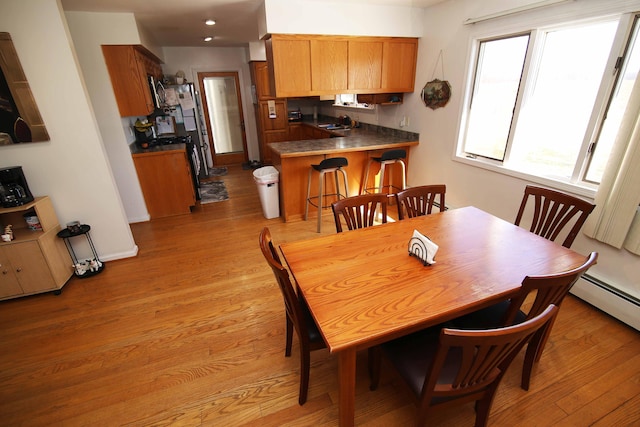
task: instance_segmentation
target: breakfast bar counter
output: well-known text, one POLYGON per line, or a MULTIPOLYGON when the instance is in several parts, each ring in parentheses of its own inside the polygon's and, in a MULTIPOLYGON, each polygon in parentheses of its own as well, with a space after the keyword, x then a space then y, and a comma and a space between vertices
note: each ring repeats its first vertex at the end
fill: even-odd
MULTIPOLYGON (((348 177, 349 196, 360 194, 363 183, 365 169, 370 157, 380 156, 382 152, 392 149, 404 149, 408 152, 406 162, 408 166, 410 147, 419 144, 419 135, 415 133, 364 124, 359 128, 345 130, 331 130, 336 137, 272 143, 268 145, 272 151, 273 162, 280 174, 280 215, 286 221, 304 219, 308 173, 312 164, 317 164, 324 159, 335 157, 346 157, 349 165, 344 168, 348 177)), ((399 168, 392 168, 394 173, 385 173, 393 183, 401 183, 399 168)), ((379 165, 372 165, 369 182, 364 187, 373 187, 379 165)), ((336 188, 332 174, 326 174, 325 188, 330 189, 336 188)), ((311 194, 315 195, 318 187, 317 174, 312 174, 311 194)), ((310 209, 309 216, 315 216, 315 209, 310 209)), ((317 124, 304 122, 305 126, 313 126, 317 124)))

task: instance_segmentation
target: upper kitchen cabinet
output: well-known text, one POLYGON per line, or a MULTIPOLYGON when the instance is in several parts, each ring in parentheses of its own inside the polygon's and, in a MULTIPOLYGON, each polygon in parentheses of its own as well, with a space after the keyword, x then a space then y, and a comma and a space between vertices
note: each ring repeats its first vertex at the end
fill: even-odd
POLYGON ((418 39, 412 38, 289 35, 274 34, 266 42, 268 61, 271 64, 276 96, 281 97, 314 96, 341 93, 376 93, 413 92, 414 87, 418 39))
POLYGON ((251 77, 256 93, 256 101, 262 101, 276 98, 275 97, 272 87, 272 83, 270 80, 270 75, 266 61, 252 61, 250 64, 251 77))
POLYGON ((382 74, 383 52, 384 42, 380 41, 349 41, 349 61, 348 65, 349 81, 349 88, 355 90, 374 91, 382 88, 382 74))
POLYGON ((348 42, 345 40, 335 40, 330 38, 310 39, 311 69, 311 91, 315 94, 334 94, 348 87, 348 42))
POLYGON ((276 97, 285 97, 305 96, 310 95, 312 91, 311 80, 311 44, 309 39, 293 35, 272 35, 272 38, 266 40, 266 50, 268 62, 273 68, 273 77, 276 97))
POLYGON ((149 85, 150 81, 149 76, 153 77, 155 81, 159 81, 162 77, 161 61, 143 46, 137 45, 103 45, 102 50, 110 77, 120 114, 122 117, 135 116, 145 116, 150 114, 156 109, 149 85))
POLYGON ((382 88, 385 89, 377 92, 379 93, 406 92, 413 92, 414 87, 417 57, 418 39, 403 39, 395 38, 384 42, 382 66, 382 88))

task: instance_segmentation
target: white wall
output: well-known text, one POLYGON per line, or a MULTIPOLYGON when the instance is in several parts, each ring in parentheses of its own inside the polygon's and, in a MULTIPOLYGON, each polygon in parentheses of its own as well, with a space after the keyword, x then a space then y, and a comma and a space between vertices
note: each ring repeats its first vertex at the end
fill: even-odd
POLYGON ((249 42, 249 61, 266 61, 266 49, 264 41, 258 41, 254 42, 249 42))
POLYGON ((185 72, 187 81, 196 83, 196 88, 198 85, 197 72, 237 72, 239 77, 246 134, 248 155, 249 159, 257 160, 260 158, 259 153, 255 115, 251 94, 251 79, 249 65, 249 53, 247 48, 233 48, 163 47, 164 61, 163 70, 165 74, 174 75, 179 69, 185 72))
MULTIPOLYGON (((405 97, 404 104, 388 115, 400 116, 405 115, 411 117, 409 129, 420 134, 420 145, 411 150, 409 184, 445 183, 447 187, 447 203, 455 207, 474 205, 510 222, 514 221, 524 188, 529 182, 509 176, 460 163, 453 160, 461 111, 471 33, 478 30, 478 25, 492 26, 519 22, 521 15, 475 25, 463 25, 463 21, 471 17, 495 11, 495 6, 498 2, 486 0, 483 4, 487 10, 479 9, 477 1, 470 0, 445 1, 426 10, 424 26, 425 32, 420 41, 415 93, 405 97), (421 88, 433 78, 447 79, 452 87, 452 98, 445 107, 434 110, 425 107, 419 96, 421 88), (442 76, 438 58, 441 51, 444 64, 444 76, 442 76)), ((594 276, 640 298, 640 258, 624 250, 618 250, 580 234, 571 248, 584 255, 597 250, 600 254, 599 263, 588 272, 594 276)), ((557 15, 572 16, 583 16, 600 7, 610 6, 615 3, 626 7, 635 5, 640 11, 640 2, 599 2, 595 0, 581 0, 529 13, 541 18, 557 15)))
POLYGON ((277 34, 313 34, 373 36, 420 37, 423 31, 423 10, 418 8, 375 4, 375 2, 359 3, 345 3, 338 0, 330 1, 298 0, 294 2, 287 0, 265 0, 265 15, 258 17, 266 22, 259 21, 259 30, 261 38, 264 33, 277 34))
POLYGON ((73 42, 96 116, 103 142, 125 211, 129 222, 149 221, 149 216, 135 169, 128 143, 134 140, 133 135, 127 133, 130 119, 121 119, 109 75, 101 48, 103 44, 141 44, 135 19, 132 13, 112 13, 66 12, 66 17, 73 42))
POLYGON ((93 109, 89 101, 86 85, 78 65, 63 13, 56 0, 3 0, 0 16, 0 29, 10 33, 34 97, 50 136, 51 141, 0 147, 0 166, 22 165, 32 193, 36 196, 49 195, 62 225, 74 219, 92 226, 91 234, 100 257, 105 260, 135 255, 137 251, 103 146, 93 109))

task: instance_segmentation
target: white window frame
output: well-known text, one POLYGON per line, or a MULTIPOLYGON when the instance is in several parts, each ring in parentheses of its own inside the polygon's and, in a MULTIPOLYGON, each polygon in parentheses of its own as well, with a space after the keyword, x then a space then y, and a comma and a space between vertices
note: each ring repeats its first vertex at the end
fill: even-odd
MULTIPOLYGON (((598 184, 582 180, 589 160, 585 156, 602 120, 602 115, 615 80, 614 68, 617 58, 623 54, 635 15, 631 10, 617 13, 599 11, 599 16, 593 16, 582 19, 554 18, 553 22, 528 21, 521 18, 517 24, 484 26, 472 33, 469 42, 463 97, 460 106, 458 129, 458 140, 454 147, 453 160, 473 166, 482 168, 528 181, 592 198, 598 189, 598 184), (610 55, 606 65, 604 75, 594 103, 594 107, 571 179, 567 180, 534 175, 530 173, 508 168, 503 162, 486 158, 469 156, 464 150, 470 101, 472 95, 480 42, 521 34, 530 34, 529 47, 526 55, 523 76, 530 76, 530 68, 536 66, 531 60, 531 55, 538 54, 542 34, 546 31, 608 20, 619 19, 619 29, 614 38, 610 55)), ((528 90, 533 81, 525 77, 516 102, 514 115, 517 119, 523 98, 521 94, 528 90)), ((512 147, 513 133, 510 133, 505 155, 506 160, 512 147)))

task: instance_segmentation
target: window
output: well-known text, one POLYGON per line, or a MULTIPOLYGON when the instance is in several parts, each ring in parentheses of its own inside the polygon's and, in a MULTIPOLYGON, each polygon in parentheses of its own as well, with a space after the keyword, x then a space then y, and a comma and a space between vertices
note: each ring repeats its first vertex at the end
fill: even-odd
POLYGON ((607 64, 613 63, 612 57, 618 31, 628 31, 617 19, 610 18, 581 25, 571 25, 532 30, 519 34, 482 40, 478 40, 474 64, 472 85, 463 123, 459 155, 515 171, 574 184, 599 183, 623 112, 640 66, 640 48, 635 48, 636 31, 631 32, 629 46, 624 56, 624 72, 619 73, 620 81, 613 85, 613 73, 606 70, 607 64), (602 88, 614 87, 609 98, 602 95, 602 88))
POLYGON ((602 124, 598 129, 594 143, 590 148, 592 152, 587 169, 585 181, 599 183, 601 179, 612 147, 632 90, 640 69, 640 48, 637 42, 639 29, 638 20, 636 16, 632 34, 628 42, 624 58, 626 59, 621 65, 621 69, 617 76, 616 86, 609 96, 610 101, 604 114, 602 124))

